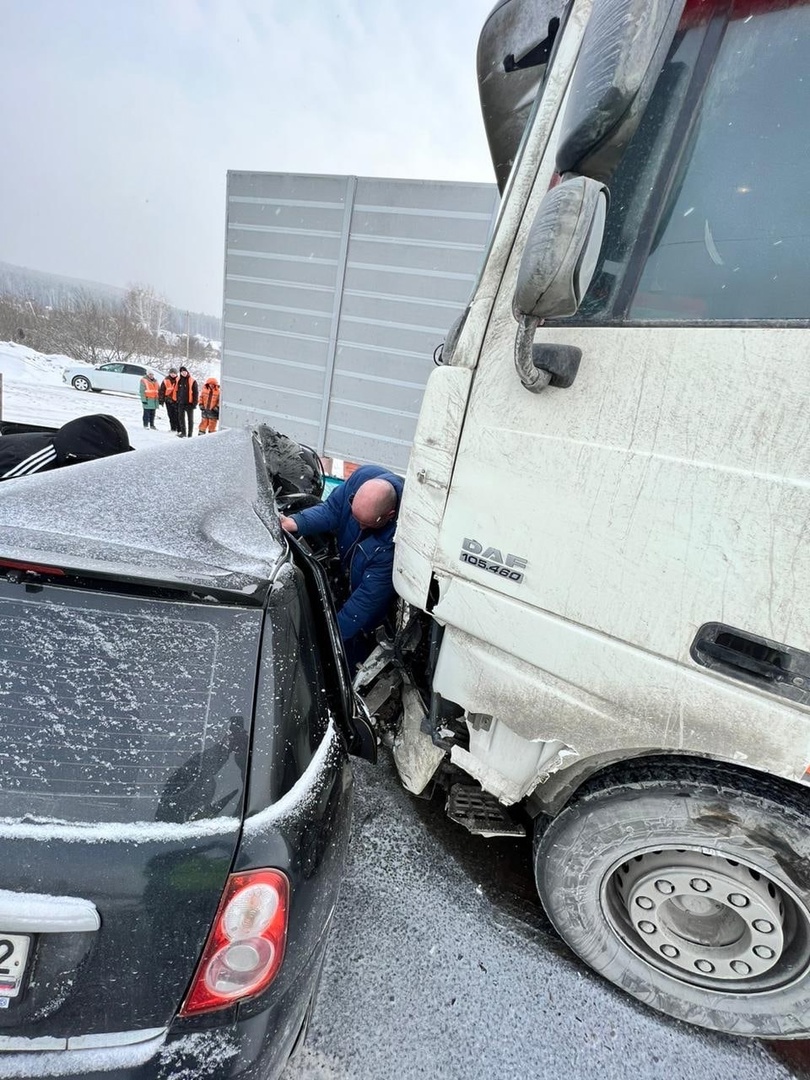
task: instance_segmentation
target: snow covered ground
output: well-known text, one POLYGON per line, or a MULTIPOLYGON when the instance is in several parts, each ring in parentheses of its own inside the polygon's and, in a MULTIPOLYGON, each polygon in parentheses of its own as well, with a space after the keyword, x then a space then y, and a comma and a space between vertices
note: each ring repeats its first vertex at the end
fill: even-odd
MULTIPOLYGON (((127 428, 132 446, 137 448, 175 437, 170 431, 165 409, 158 408, 155 432, 143 429, 141 404, 137 397, 107 392, 99 393, 82 393, 61 381, 64 368, 77 366, 77 362, 68 356, 41 354, 25 346, 9 342, 0 342, 0 371, 3 377, 2 411, 0 419, 56 427, 83 415, 101 413, 116 416, 127 428)), ((195 413, 195 422, 199 420, 199 413, 195 413)))
POLYGON ((285 1080, 608 1080, 790 1080, 791 1073, 758 1042, 719 1035, 671 1020, 614 989, 582 964, 557 938, 537 901, 531 868, 531 841, 475 838, 445 818, 439 794, 429 803, 409 796, 398 784, 388 756, 382 753, 377 766, 354 762, 356 789, 352 838, 317 1001, 306 1045, 282 1076, 285 1080))

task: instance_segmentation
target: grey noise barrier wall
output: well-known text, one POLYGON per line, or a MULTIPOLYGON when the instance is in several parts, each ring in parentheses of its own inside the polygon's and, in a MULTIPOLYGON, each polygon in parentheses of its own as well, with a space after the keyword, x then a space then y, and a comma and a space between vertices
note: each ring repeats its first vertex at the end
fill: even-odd
POLYGON ((360 463, 376 462, 404 474, 427 378, 433 369, 433 354, 472 293, 493 228, 498 202, 496 185, 485 184, 278 173, 230 172, 228 176, 222 377, 222 425, 247 428, 263 422, 328 456, 360 463))

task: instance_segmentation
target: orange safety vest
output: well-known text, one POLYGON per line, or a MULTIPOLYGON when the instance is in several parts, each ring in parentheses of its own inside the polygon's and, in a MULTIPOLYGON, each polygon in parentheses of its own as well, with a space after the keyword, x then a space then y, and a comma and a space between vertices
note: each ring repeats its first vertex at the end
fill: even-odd
POLYGON ((164 379, 161 385, 163 392, 164 400, 176 401, 177 395, 177 389, 178 381, 177 377, 172 378, 167 376, 164 379))
POLYGON ((201 409, 208 411, 212 411, 219 407, 220 395, 220 389, 218 384, 214 379, 210 379, 205 382, 199 401, 201 409))
POLYGON ((159 388, 156 380, 151 380, 144 376, 141 380, 141 384, 144 388, 146 398, 149 400, 158 398, 159 388))

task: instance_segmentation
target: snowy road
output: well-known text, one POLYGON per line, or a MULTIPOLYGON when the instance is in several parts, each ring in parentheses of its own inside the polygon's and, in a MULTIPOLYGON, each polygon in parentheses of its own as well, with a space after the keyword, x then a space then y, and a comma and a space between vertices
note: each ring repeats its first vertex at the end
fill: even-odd
POLYGON ((439 800, 426 805, 399 788, 386 756, 376 767, 356 765, 356 795, 352 842, 318 1003, 303 1054, 285 1071, 284 1080, 410 1080, 442 1077, 451 1080, 594 1080, 659 1080, 784 1080, 791 1073, 758 1043, 715 1035, 668 1020, 619 993, 578 962, 555 937, 536 901, 531 879, 529 842, 476 839, 444 818, 439 800))

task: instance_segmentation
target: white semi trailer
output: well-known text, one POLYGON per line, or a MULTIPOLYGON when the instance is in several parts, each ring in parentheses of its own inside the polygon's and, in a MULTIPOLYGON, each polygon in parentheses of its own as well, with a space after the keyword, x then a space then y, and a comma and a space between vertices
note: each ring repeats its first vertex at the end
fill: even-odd
POLYGON ((384 642, 359 679, 381 717, 391 688, 404 689, 405 715, 391 738, 404 783, 416 793, 443 779, 451 815, 484 834, 534 827, 537 884, 544 906, 563 938, 588 964, 634 996, 675 1017, 733 1034, 789 1038, 810 1034, 810 581, 807 534, 810 517, 810 373, 807 330, 810 313, 810 70, 810 2, 792 0, 506 0, 490 16, 478 48, 482 101, 503 202, 494 237, 464 318, 447 338, 443 360, 428 382, 408 471, 396 540, 395 585, 409 612, 394 643, 384 642))

